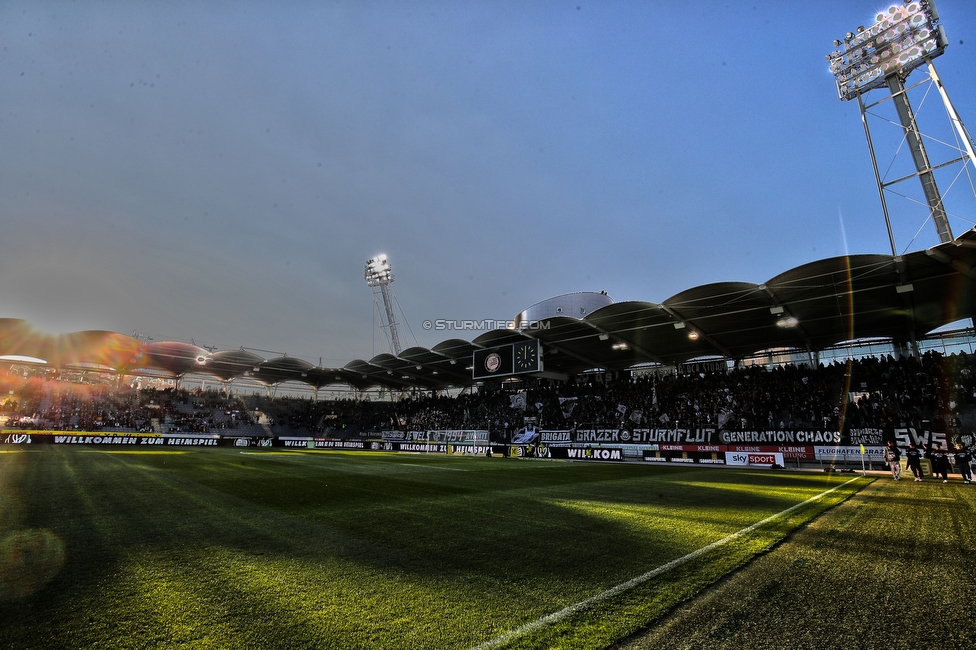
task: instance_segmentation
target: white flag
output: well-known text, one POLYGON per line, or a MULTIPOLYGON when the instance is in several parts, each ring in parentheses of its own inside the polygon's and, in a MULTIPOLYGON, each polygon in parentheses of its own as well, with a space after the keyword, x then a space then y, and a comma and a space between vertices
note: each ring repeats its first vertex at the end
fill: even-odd
POLYGON ((526 407, 526 397, 523 391, 516 394, 510 395, 511 408, 519 409, 524 411, 526 407))

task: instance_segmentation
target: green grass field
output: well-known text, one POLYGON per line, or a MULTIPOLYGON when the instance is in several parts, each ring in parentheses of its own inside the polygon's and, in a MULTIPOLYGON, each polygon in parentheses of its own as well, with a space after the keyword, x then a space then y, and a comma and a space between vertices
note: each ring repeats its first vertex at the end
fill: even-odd
POLYGON ((647 626, 870 481, 809 473, 507 459, 310 451, 241 451, 234 449, 150 452, 51 447, 0 452, 0 648, 434 648, 603 648, 647 626), (647 573, 840 485, 833 492, 655 576, 647 573), (640 575, 648 579, 608 597, 605 592, 640 575), (537 621, 558 612, 548 625, 537 621), (590 606, 565 610, 584 601, 590 606))
POLYGON ((729 650, 852 648, 866 649, 919 648, 970 648, 976 641, 976 612, 972 606, 973 587, 976 582, 976 485, 966 485, 955 475, 946 486, 939 480, 893 482, 889 476, 879 479, 843 503, 796 532, 775 549, 756 560, 618 647, 622 650, 673 650, 693 648, 721 648, 729 650))

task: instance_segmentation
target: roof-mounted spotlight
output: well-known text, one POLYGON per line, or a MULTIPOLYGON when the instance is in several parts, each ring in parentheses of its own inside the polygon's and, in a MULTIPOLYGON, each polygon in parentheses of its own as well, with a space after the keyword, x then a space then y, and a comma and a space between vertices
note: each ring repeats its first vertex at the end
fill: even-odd
POLYGON ((691 329, 688 333, 688 338, 691 340, 697 340, 699 337, 699 333, 691 329))

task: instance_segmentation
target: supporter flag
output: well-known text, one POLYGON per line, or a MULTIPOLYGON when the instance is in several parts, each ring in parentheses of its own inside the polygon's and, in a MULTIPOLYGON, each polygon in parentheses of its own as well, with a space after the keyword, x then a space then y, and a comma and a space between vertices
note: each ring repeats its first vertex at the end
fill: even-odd
POLYGON ((577 397, 559 397, 560 408, 564 418, 570 418, 577 403, 577 397))
POLYGON ((652 406, 656 409, 658 406, 658 399, 656 389, 656 384, 652 389, 652 406))
POLYGON ((532 423, 526 425, 526 427, 514 435, 512 440, 512 444, 517 445, 522 445, 533 444, 538 439, 539 435, 532 423))
POLYGON ((664 413, 659 417, 659 421, 665 424, 669 423, 670 421, 668 414, 664 413))
POLYGON ((642 418, 642 412, 643 411, 639 410, 632 411, 629 420, 635 423, 639 424, 642 418))
POLYGON ((625 405, 622 404, 618 404, 617 411, 621 416, 621 417, 625 416, 626 413, 628 409, 625 405))
POLYGON ((511 408, 519 409, 524 411, 526 408, 526 396, 524 392, 520 392, 516 394, 510 395, 511 408))

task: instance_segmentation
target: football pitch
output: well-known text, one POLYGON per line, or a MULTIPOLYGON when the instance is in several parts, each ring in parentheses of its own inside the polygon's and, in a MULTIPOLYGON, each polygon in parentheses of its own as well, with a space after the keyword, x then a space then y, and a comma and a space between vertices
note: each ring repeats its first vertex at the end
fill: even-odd
POLYGON ((214 449, 155 452, 64 448, 20 449, 0 452, 0 648, 605 648, 644 628, 872 481, 850 475, 541 460, 347 452, 214 449))

